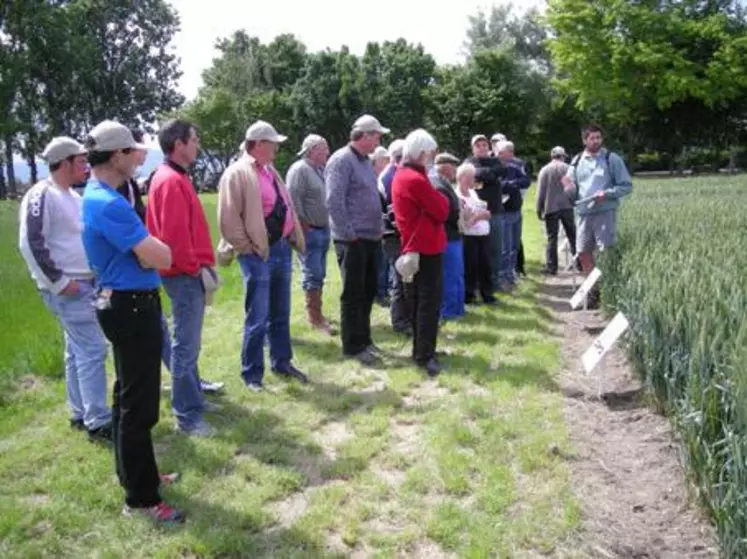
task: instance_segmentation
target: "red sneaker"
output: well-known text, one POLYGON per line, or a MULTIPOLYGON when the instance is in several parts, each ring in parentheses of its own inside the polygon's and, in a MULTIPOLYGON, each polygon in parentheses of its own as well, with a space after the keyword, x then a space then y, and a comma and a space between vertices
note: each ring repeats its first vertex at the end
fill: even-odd
POLYGON ((185 522, 185 515, 179 511, 169 506, 163 501, 152 507, 137 508, 125 505, 123 509, 123 514, 129 518, 137 514, 144 516, 159 524, 176 524, 185 522))

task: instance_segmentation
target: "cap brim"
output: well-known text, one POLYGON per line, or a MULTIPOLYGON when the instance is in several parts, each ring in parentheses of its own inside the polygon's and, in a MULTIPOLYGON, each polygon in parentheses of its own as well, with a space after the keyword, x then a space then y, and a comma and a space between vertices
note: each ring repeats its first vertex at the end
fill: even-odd
POLYGON ((132 149, 141 150, 147 151, 149 149, 145 144, 139 143, 137 143, 137 142, 130 146, 132 149))

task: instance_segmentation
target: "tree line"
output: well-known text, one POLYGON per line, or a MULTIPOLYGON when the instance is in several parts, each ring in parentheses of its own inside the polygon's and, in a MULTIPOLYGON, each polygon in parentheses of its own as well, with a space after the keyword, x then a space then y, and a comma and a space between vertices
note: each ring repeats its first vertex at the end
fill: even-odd
POLYGON ((311 53, 294 35, 283 34, 266 44, 240 30, 216 42, 217 56, 203 74, 203 84, 195 98, 185 104, 176 89, 180 63, 168 46, 179 27, 178 14, 163 0, 79 0, 63 1, 19 0, 0 9, 0 98, 11 110, 0 118, 8 182, 12 183, 12 152, 22 153, 33 169, 33 156, 49 137, 62 133, 79 136, 95 121, 108 117, 149 129, 158 119, 179 114, 198 125, 204 152, 195 170, 195 180, 206 188, 215 185, 221 172, 235 155, 248 123, 262 118, 290 137, 280 154, 279 167, 287 166, 302 138, 310 131, 324 135, 334 147, 345 143, 351 122, 364 111, 374 114, 398 136, 422 125, 432 132, 443 148, 464 156, 471 134, 503 132, 515 141, 519 154, 535 168, 546 159, 549 148, 559 143, 571 151, 580 149, 579 127, 589 119, 603 123, 613 144, 636 170, 745 165, 743 145, 747 140, 747 17, 738 0, 646 0, 630 1, 550 0, 544 14, 534 9, 520 15, 507 3, 470 16, 464 44, 465 63, 441 66, 420 46, 404 40, 370 43, 360 57, 345 48, 311 53))

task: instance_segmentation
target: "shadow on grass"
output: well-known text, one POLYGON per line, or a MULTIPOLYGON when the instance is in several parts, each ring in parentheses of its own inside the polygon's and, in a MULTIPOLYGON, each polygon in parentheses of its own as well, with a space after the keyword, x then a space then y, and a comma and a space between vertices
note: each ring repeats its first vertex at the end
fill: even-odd
MULTIPOLYGON (((314 541, 310 535, 295 527, 288 528, 277 524, 261 509, 244 508, 238 509, 229 509, 193 496, 181 494, 176 487, 171 493, 176 496, 177 504, 185 509, 188 515, 185 525, 175 530, 183 530, 195 540, 202 551, 198 556, 221 557, 307 557, 312 558, 345 557, 341 554, 335 554, 326 549, 322 542, 314 541)), ((184 549, 184 553, 191 556, 190 550, 184 549)))

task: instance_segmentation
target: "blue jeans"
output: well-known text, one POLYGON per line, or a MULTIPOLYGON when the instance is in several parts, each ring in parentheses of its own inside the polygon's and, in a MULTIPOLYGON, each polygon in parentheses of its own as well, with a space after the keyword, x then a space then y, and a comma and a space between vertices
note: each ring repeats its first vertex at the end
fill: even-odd
POLYGON ((40 291, 44 302, 60 323, 64 331, 65 351, 65 373, 67 398, 73 420, 83 420, 85 427, 89 430, 97 429, 111 421, 111 410, 106 406, 107 384, 105 365, 107 350, 106 339, 98 321, 93 303, 95 296, 94 284, 89 281, 80 281, 80 293, 72 296, 57 295, 45 290, 40 291))
POLYGON ((172 408, 180 429, 187 430, 194 428, 201 418, 205 403, 201 388, 198 367, 198 362, 201 346, 201 338, 205 308, 205 295, 201 280, 197 277, 184 275, 162 278, 165 290, 171 301, 173 329, 171 356, 172 396, 172 408))
POLYGON ((522 216, 521 212, 505 212, 503 216, 502 241, 502 251, 500 271, 500 279, 502 282, 515 283, 517 277, 516 270, 522 225, 522 216))
POLYGON ((276 370, 288 365, 292 358, 292 353, 289 326, 292 266, 291 261, 291 248, 285 237, 271 246, 268 261, 263 261, 259 256, 252 254, 238 255, 238 260, 245 287, 245 321, 241 354, 242 368, 242 377, 247 384, 261 384, 264 374, 264 363, 263 350, 265 338, 269 339, 271 367, 276 370))
POLYGON ((376 268, 377 278, 376 299, 384 299, 390 295, 390 288, 394 282, 392 276, 392 270, 390 266, 389 261, 384 252, 383 245, 378 248, 376 255, 376 268))
POLYGON ((443 259, 443 283, 441 307, 441 319, 448 319, 460 317, 465 314, 465 294, 464 271, 464 262, 462 240, 449 241, 443 259))
POLYGON ((500 283, 500 275, 502 252, 503 249, 502 244, 503 214, 493 214, 490 219, 490 257, 491 279, 493 290, 497 290, 500 283))
POLYGON ((329 228, 310 228, 305 235, 305 243, 306 251, 305 255, 299 255, 299 261, 301 265, 302 275, 302 287, 304 291, 316 291, 322 289, 326 275, 327 255, 330 245, 330 232, 329 228))
POLYGON ((171 338, 167 321, 165 315, 162 314, 161 319, 161 328, 163 341, 161 355, 162 362, 170 374, 171 368, 171 338))

